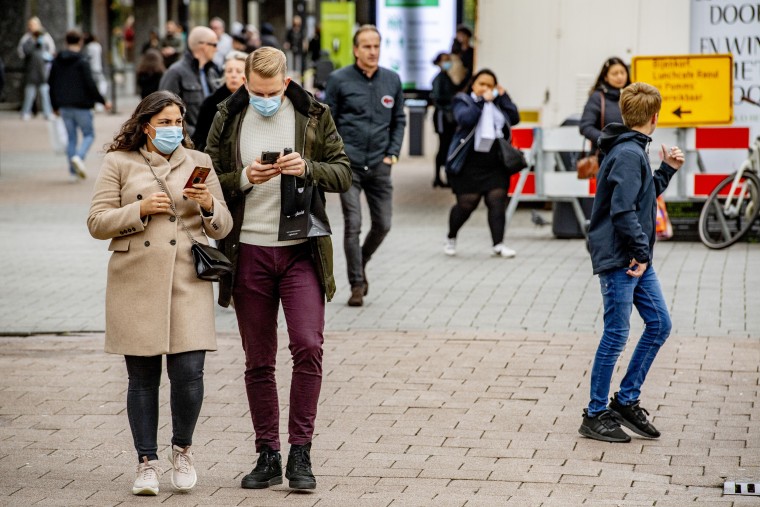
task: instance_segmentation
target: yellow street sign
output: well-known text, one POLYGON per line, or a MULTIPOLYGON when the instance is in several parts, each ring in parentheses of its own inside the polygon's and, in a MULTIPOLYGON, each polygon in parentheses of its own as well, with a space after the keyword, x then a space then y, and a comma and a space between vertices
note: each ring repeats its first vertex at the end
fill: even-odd
POLYGON ((705 55, 694 55, 662 56, 635 56, 632 61, 632 81, 648 83, 658 88, 663 100, 658 122, 659 126, 678 127, 727 124, 733 123, 733 66, 731 54, 715 54, 705 55))

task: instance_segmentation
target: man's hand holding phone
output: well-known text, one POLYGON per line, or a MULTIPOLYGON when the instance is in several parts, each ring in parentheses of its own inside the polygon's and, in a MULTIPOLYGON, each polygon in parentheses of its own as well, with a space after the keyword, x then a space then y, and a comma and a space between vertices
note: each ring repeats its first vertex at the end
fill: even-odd
POLYGON ((286 149, 281 157, 278 158, 275 165, 280 169, 281 174, 301 177, 305 174, 306 168, 306 164, 300 154, 289 149, 286 149))
POLYGON ((282 174, 297 176, 302 176, 305 172, 305 163, 299 154, 286 149, 283 155, 278 152, 263 152, 260 158, 255 159, 245 170, 248 181, 255 185, 264 183, 277 175, 282 174))

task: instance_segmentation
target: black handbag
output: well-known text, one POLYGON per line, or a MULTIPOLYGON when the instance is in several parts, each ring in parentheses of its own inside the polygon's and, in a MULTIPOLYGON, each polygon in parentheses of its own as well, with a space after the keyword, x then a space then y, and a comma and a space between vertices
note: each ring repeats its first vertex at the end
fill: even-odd
POLYGON ((445 167, 447 175, 455 175, 459 173, 463 167, 465 162, 474 142, 474 137, 476 128, 474 128, 465 136, 464 131, 458 130, 455 134, 449 147, 445 167))
POLYGON ((511 128, 510 130, 510 140, 499 138, 496 139, 498 150, 498 156, 500 161, 505 168, 508 175, 511 176, 518 173, 523 169, 529 166, 521 150, 514 147, 511 143, 511 128))
MULTIPOLYGON (((173 213, 192 243, 191 249, 191 253, 196 271, 197 278, 208 281, 220 281, 224 276, 233 272, 233 266, 231 261, 219 250, 209 245, 198 242, 190 233, 181 216, 177 213, 174 201, 170 199, 170 205, 173 213)), ((163 183, 156 175, 148 159, 143 156, 159 186, 166 195, 170 196, 163 183)))
POLYGON ((304 182, 303 186, 299 186, 299 181, 303 179, 290 175, 281 175, 281 207, 278 240, 284 241, 332 235, 329 224, 319 217, 326 216, 322 199, 312 184, 304 182))
POLYGON ((209 245, 203 244, 196 241, 191 237, 193 243, 191 250, 198 279, 210 281, 220 281, 225 275, 233 273, 232 264, 226 256, 219 250, 209 245))

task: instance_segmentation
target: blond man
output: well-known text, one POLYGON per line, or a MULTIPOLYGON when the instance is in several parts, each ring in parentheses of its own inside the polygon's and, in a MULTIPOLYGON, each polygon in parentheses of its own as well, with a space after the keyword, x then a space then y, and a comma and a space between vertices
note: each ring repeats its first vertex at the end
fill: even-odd
POLYGON ((282 194, 287 188, 285 182, 295 177, 301 187, 311 186, 313 194, 311 213, 324 223, 328 223, 324 208, 324 192, 345 192, 351 185, 350 164, 328 108, 286 76, 287 66, 285 53, 270 46, 254 51, 245 61, 246 84, 220 105, 207 139, 206 151, 211 157, 234 221, 233 230, 219 245, 236 267, 234 275, 220 283, 219 304, 227 307, 233 298, 246 359, 245 380, 258 457, 256 467, 240 481, 243 488, 259 489, 282 483, 279 431, 279 407, 275 374, 278 308, 281 302, 286 320, 293 365, 289 404, 288 431, 290 447, 286 472, 290 487, 296 489, 314 489, 316 484, 311 465, 311 448, 321 387, 325 299, 329 301, 335 292, 331 241, 329 236, 279 241, 279 226, 282 215, 282 194), (262 160, 263 151, 280 154, 273 163, 262 160))

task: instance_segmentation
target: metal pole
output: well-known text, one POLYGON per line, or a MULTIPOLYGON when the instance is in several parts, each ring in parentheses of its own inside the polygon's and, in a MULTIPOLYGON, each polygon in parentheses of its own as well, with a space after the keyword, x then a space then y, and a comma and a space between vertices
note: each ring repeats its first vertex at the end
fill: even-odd
POLYGON ((233 24, 238 21, 237 4, 237 0, 229 0, 229 17, 227 30, 229 34, 233 24))

